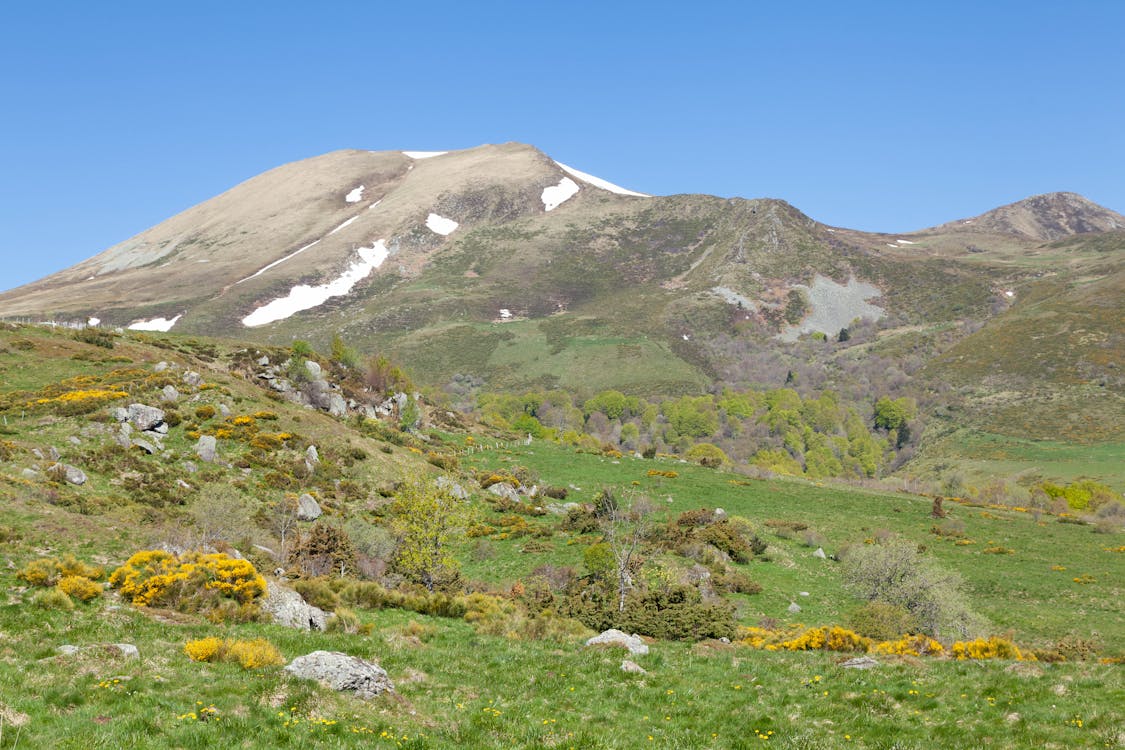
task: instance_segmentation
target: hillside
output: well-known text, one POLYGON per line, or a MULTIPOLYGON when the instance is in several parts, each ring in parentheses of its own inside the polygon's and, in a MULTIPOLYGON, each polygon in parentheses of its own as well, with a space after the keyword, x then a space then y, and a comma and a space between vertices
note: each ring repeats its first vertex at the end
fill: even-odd
POLYGON ((831 388, 863 414, 881 397, 915 399, 925 417, 908 448, 915 458, 896 468, 901 475, 939 480, 961 469, 980 483, 997 475, 957 446, 959 433, 1010 444, 1004 475, 1070 480, 1085 476, 1123 486, 1110 461, 1077 472, 1033 458, 1011 439, 1055 440, 1119 456, 1124 348, 1118 331, 1123 217, 1070 192, 1036 196, 980 215, 910 234, 887 235, 826 226, 783 201, 691 195, 643 196, 560 164, 531 146, 511 143, 450 152, 340 151, 273 169, 55 276, 0 294, 0 317, 167 331, 188 336, 237 337, 280 348, 303 339, 324 353, 338 335, 364 357, 381 354, 403 363, 416 383, 472 401, 477 393, 566 390, 578 402, 609 389, 652 399, 741 388, 764 390, 792 385, 806 397, 831 388))
POLYGON ((0 328, 0 484, 4 601, 0 606, 0 747, 78 747, 91 743, 143 747, 283 746, 534 747, 740 746, 750 725, 754 744, 788 747, 925 747, 933 743, 1061 748, 1120 744, 1123 532, 1062 515, 993 503, 946 501, 943 520, 932 518, 933 497, 708 469, 667 455, 646 459, 535 441, 528 445, 422 403, 419 428, 400 430, 411 419, 401 407, 367 418, 364 400, 381 409, 383 394, 363 395, 336 361, 296 351, 184 336, 7 326, 0 328), (953 658, 953 630, 945 636, 944 656, 873 652, 877 668, 857 671, 841 666, 855 651, 811 647, 807 628, 850 623, 863 602, 846 584, 849 555, 901 538, 937 568, 962 579, 965 602, 981 620, 973 631, 1019 644, 1021 659, 953 658), (120 582, 87 600, 61 605, 56 590, 34 583, 34 562, 76 556, 82 565, 114 570, 140 549, 187 549, 200 544, 243 554, 262 571, 285 570, 282 582, 335 614, 324 631, 297 631, 261 620, 246 606, 207 610, 205 598, 136 606, 120 582), (433 595, 411 580, 396 548, 393 506, 413 476, 440 476, 466 489, 468 518, 449 544, 459 573, 433 595), (608 493, 625 510, 651 499, 626 611, 647 638, 647 655, 581 646, 594 631, 573 617, 590 618, 613 526, 596 516, 608 493), (286 662, 320 648, 377 660, 388 672, 395 693, 364 700, 291 676, 276 665, 198 662, 186 645, 210 638, 270 644, 286 662), (319 528, 344 528, 363 566, 313 574, 308 556, 281 557, 274 512, 282 500, 304 492, 315 498, 324 516, 289 527, 294 551, 319 528), (124 430, 115 410, 136 403, 161 409, 164 428, 124 430), (348 394, 339 417, 302 401, 322 381, 329 393, 348 394), (217 458, 209 462, 196 448, 206 435, 216 438, 217 458), (774 650, 752 645, 762 636, 791 644, 774 650), (621 670, 623 655, 645 672, 621 670), (290 378, 300 395, 279 386, 290 378), (85 475, 77 485, 67 466, 85 475))

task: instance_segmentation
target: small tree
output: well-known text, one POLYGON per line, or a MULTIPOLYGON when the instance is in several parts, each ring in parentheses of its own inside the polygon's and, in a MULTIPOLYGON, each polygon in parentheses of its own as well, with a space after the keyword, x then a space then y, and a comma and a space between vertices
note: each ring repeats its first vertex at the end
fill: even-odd
POLYGON ((413 478, 405 482, 398 490, 389 508, 389 523, 397 538, 393 562, 395 569, 410 579, 421 583, 432 592, 438 584, 456 579, 460 563, 451 555, 450 543, 459 530, 468 523, 468 509, 466 503, 432 480, 413 478))
POLYGON ((936 637, 952 635, 964 637, 974 634, 984 623, 970 608, 961 591, 961 580, 956 574, 942 569, 920 555, 916 544, 904 539, 893 539, 884 543, 869 545, 858 545, 849 550, 843 558, 842 577, 846 587, 866 602, 880 602, 901 607, 915 617, 924 632, 936 637))
POLYGON ((633 578, 635 569, 639 562, 639 553, 641 545, 651 530, 649 519, 653 511, 651 503, 645 498, 637 498, 627 507, 623 507, 616 502, 600 504, 601 528, 605 542, 612 552, 613 564, 613 574, 616 585, 618 612, 624 612, 627 595, 633 587, 633 578))
POLYGON ((319 520, 301 540, 294 552, 300 566, 306 574, 314 576, 332 573, 342 577, 356 570, 356 558, 355 551, 349 536, 342 527, 319 520))
POLYGON ((298 499, 293 496, 288 496, 268 504, 258 512, 257 517, 258 522, 277 538, 279 542, 275 557, 279 562, 286 563, 289 558, 289 548, 294 533, 298 526, 298 499))

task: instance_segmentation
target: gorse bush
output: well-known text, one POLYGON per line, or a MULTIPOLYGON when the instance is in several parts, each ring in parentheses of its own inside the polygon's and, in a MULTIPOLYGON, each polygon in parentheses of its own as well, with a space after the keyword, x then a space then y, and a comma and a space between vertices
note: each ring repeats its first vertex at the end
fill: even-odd
POLYGON ((101 595, 102 591, 102 585, 84 576, 70 575, 61 577, 57 584, 57 588, 73 598, 85 602, 89 601, 101 595))
POLYGON ((918 619, 903 607, 881 601, 872 601, 864 604, 849 613, 846 623, 848 627, 864 636, 881 641, 893 640, 904 634, 916 632, 918 625, 918 619))
POLYGON ((179 556, 160 550, 146 550, 135 553, 124 565, 113 571, 108 582, 127 599, 137 606, 165 606, 186 611, 204 611, 216 608, 222 599, 230 599, 242 604, 250 604, 266 593, 266 582, 249 561, 234 558, 222 553, 206 554, 195 552, 179 556))
POLYGON ((250 670, 283 664, 285 660, 278 649, 268 640, 261 638, 251 640, 235 639, 222 639, 215 637, 201 639, 187 642, 184 647, 184 653, 194 661, 205 662, 227 662, 238 663, 243 669, 250 670))
POLYGON ((56 585, 62 577, 81 577, 93 581, 101 579, 104 575, 104 568, 88 565, 78 560, 72 555, 67 554, 61 558, 40 558, 29 563, 15 575, 20 579, 31 585, 47 587, 56 585))

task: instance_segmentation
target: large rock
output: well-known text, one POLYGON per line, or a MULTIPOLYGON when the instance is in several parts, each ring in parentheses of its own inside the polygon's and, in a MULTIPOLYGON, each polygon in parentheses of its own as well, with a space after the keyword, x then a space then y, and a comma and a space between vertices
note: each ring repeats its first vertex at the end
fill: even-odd
POLYGON ((314 521, 322 515, 322 510, 316 500, 310 494, 304 493, 298 499, 297 518, 301 521, 314 521))
POLYGON ((468 500, 469 494, 459 483, 444 475, 440 475, 435 482, 438 488, 444 490, 452 497, 459 500, 468 500))
POLYGON ((164 422, 165 413, 161 409, 138 403, 133 403, 128 406, 128 418, 133 427, 139 430, 144 431, 153 430, 164 422))
POLYGON ((308 359, 305 363, 306 369, 310 378, 314 380, 320 380, 322 377, 322 367, 316 362, 308 359))
POLYGON ((182 379, 185 384, 190 387, 197 387, 201 385, 203 381, 202 377, 198 372, 192 371, 188 371, 183 374, 182 379))
POLYGON ((342 417, 347 415, 347 404, 343 396, 335 392, 331 392, 328 397, 328 405, 327 410, 330 415, 336 417, 342 417))
POLYGON ((492 485, 487 489, 490 493, 513 502, 522 502, 517 489, 512 484, 505 482, 501 482, 492 485))
POLYGON ((174 403, 178 401, 180 397, 178 390, 170 384, 167 384, 162 390, 162 400, 169 403, 174 403))
POLYGON ((304 630, 325 630, 328 615, 322 610, 309 604, 295 591, 270 581, 267 584, 266 597, 259 602, 261 612, 270 615, 275 623, 287 627, 304 630))
POLYGON ((637 634, 629 635, 617 629, 609 629, 596 636, 592 637, 585 642, 585 646, 592 646, 599 645, 624 648, 628 650, 630 654, 639 655, 648 654, 649 648, 637 634))
POLYGON ((71 484, 78 485, 84 485, 88 479, 86 474, 79 468, 68 464, 54 463, 47 471, 71 484))
POLYGON ((215 436, 205 435, 201 435, 194 446, 194 450, 201 460, 208 462, 214 462, 217 457, 217 442, 215 436))
POLYGON ((315 680, 337 691, 353 691, 358 697, 366 699, 374 697, 384 692, 393 692, 394 688, 386 672, 376 663, 340 652, 316 651, 295 659, 284 669, 298 678, 315 680))

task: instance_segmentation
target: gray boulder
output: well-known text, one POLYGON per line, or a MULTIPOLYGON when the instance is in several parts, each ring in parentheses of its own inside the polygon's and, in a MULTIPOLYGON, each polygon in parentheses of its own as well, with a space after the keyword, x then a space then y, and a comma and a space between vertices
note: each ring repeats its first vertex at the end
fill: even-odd
POLYGON ((185 385, 194 388, 196 388, 202 384, 203 380, 202 376, 198 372, 192 371, 188 371, 183 374, 182 379, 185 385))
POLYGON ((259 602, 261 611, 271 616, 275 623, 287 627, 303 630, 325 630, 328 615, 322 610, 307 603, 297 592, 268 580, 266 596, 259 602))
POLYGON ((161 361, 156 363, 153 368, 155 372, 162 372, 168 369, 169 365, 166 361, 161 361))
POLYGON ((322 510, 316 500, 310 494, 304 493, 298 499, 297 518, 301 521, 314 521, 322 515, 322 510))
POLYGON ((465 500, 469 498, 469 493, 458 483, 447 476, 442 475, 437 478, 436 483, 437 487, 445 491, 454 498, 460 500, 465 500))
POLYGON ((123 407, 117 407, 113 409, 112 414, 113 418, 118 422, 127 422, 129 418, 129 411, 123 407))
POLYGON ((861 656, 843 662, 840 666, 843 668, 867 670, 878 666, 879 662, 875 659, 869 656, 861 656))
POLYGON ((328 405, 327 410, 330 415, 336 417, 342 417, 347 415, 347 404, 343 396, 335 392, 331 392, 328 397, 328 405))
POLYGON ((152 455, 158 452, 159 448, 157 446, 150 442, 141 438, 133 438, 130 445, 139 448, 145 451, 147 454, 152 455))
POLYGON ((216 461, 217 456, 217 442, 215 436, 205 435, 201 435, 194 446, 194 450, 201 460, 208 463, 216 461))
POLYGON ((585 643, 586 647, 599 645, 604 646, 626 648, 630 654, 643 655, 649 653, 649 647, 637 634, 629 635, 617 629, 609 629, 589 639, 585 643))
POLYGON ((48 470, 48 472, 57 476, 71 484, 78 485, 82 485, 86 483, 88 479, 87 475, 79 468, 72 465, 58 463, 54 463, 48 470))
POLYGON ((38 479, 40 476, 38 472, 33 469, 29 468, 25 468, 21 470, 21 475, 24 479, 33 480, 38 479))
POLYGON ((315 680, 337 691, 352 691, 359 697, 365 699, 374 697, 384 692, 393 692, 394 688, 386 672, 376 663, 340 652, 316 651, 294 659, 284 670, 299 678, 315 680))
POLYGON ((179 399, 180 395, 177 389, 169 383, 162 390, 162 400, 169 403, 176 403, 179 399))
POLYGON ((797 604, 795 602, 791 602, 787 609, 788 612, 794 614, 801 612, 801 607, 797 604))
POLYGON ((628 673, 643 674, 647 674, 647 670, 630 660, 623 660, 620 666, 621 671, 628 673))
POLYGON ((218 406, 219 413, 222 418, 225 419, 231 416, 231 410, 228 405, 224 403, 220 403, 218 406))
POLYGON ((138 403, 133 403, 128 406, 128 419, 134 428, 143 431, 152 430, 163 424, 165 414, 163 410, 153 407, 138 403))
POLYGON ((305 363, 306 369, 310 377, 314 380, 320 380, 322 377, 322 367, 316 362, 308 359, 305 363))
POLYGON ((495 495, 513 502, 521 502, 520 496, 517 490, 512 484, 505 482, 501 482, 488 487, 488 492, 495 495))
POLYGON ((824 552, 823 548, 819 547, 813 552, 813 556, 822 559, 827 559, 826 553, 824 552))

